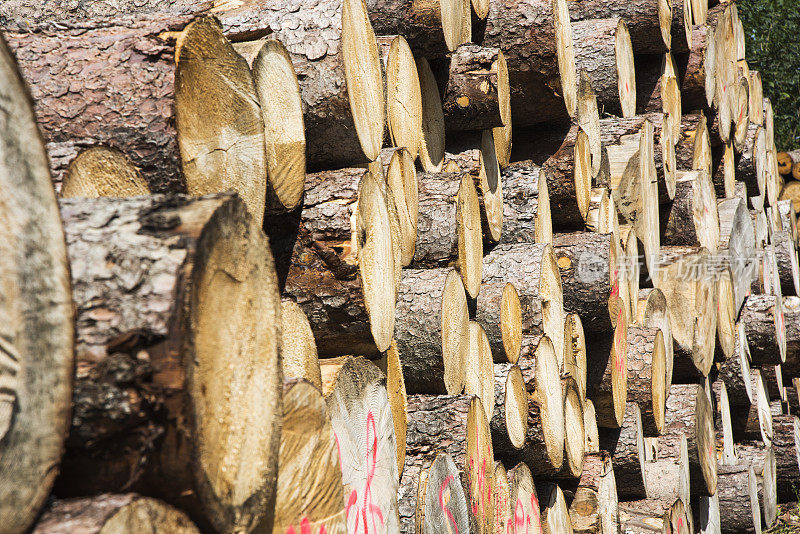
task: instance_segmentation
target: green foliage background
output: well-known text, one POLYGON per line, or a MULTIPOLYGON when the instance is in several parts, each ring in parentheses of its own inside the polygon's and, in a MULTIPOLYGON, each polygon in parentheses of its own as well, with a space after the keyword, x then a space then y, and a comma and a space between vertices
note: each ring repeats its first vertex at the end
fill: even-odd
POLYGON ((762 77, 764 96, 770 98, 774 114, 775 141, 778 151, 800 148, 800 0, 739 0, 737 4, 739 16, 744 26, 746 38, 746 57, 750 69, 760 71, 762 77))

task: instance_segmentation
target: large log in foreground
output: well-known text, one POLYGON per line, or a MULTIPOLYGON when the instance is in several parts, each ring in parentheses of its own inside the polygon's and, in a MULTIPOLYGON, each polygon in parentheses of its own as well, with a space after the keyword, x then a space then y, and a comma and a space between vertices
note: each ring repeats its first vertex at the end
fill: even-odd
POLYGON ((618 17, 626 23, 629 29, 634 52, 638 54, 660 54, 668 51, 671 45, 672 9, 671 2, 663 0, 636 0, 625 3, 609 3, 602 0, 583 0, 576 2, 570 2, 570 18, 574 21, 581 21, 609 17, 618 17))
POLYGON ((4 41, 0 37, 0 133, 0 185, 6 193, 0 212, 0 219, 6 222, 0 242, 0 275, 3 287, 0 309, 3 319, 0 325, 0 514, 4 530, 14 533, 29 529, 50 492, 64 448, 64 440, 69 428, 72 387, 74 334, 74 316, 64 235, 47 166, 47 158, 27 91, 24 87, 11 54, 4 41))
POLYGON ((129 199, 61 200, 61 211, 65 224, 77 313, 77 366, 75 378, 73 421, 58 491, 65 495, 125 487, 144 488, 189 512, 195 521, 224 531, 272 523, 270 502, 274 499, 281 414, 281 374, 278 352, 280 303, 273 265, 266 238, 237 198, 225 194, 193 200, 183 197, 136 197, 129 199), (236 488, 236 492, 223 492, 220 488, 236 488), (226 317, 224 328, 218 318, 226 317))

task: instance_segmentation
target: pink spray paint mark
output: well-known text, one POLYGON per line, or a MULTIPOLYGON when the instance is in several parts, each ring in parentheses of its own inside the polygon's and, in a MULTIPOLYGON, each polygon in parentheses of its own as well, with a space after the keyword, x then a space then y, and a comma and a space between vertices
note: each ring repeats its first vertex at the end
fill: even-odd
POLYGON ((445 491, 450 483, 454 480, 454 476, 450 475, 445 479, 440 488, 439 493, 439 500, 440 506, 442 510, 453 527, 453 534, 459 534, 458 528, 456 522, 452 513, 449 509, 444 501, 444 497, 445 491))
POLYGON ((623 314, 622 308, 618 313, 616 333, 615 334, 615 366, 618 372, 622 372, 624 369, 623 346, 622 348, 624 331, 623 314))
POLYGON ((300 527, 301 529, 301 534, 311 534, 311 530, 310 523, 307 517, 304 517, 301 521, 300 527))
POLYGON ((291 526, 287 529, 286 534, 296 534, 296 532, 293 526, 291 526))

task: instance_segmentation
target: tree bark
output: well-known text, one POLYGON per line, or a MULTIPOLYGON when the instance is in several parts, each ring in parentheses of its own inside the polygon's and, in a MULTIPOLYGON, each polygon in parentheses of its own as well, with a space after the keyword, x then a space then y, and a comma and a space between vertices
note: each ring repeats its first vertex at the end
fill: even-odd
POLYGON ((707 248, 711 252, 716 252, 720 239, 720 224, 716 197, 710 176, 700 169, 699 171, 683 171, 678 173, 679 178, 676 182, 675 197, 665 216, 665 226, 661 241, 663 245, 684 246, 699 246, 707 248))
POLYGON ((718 371, 718 377, 725 383, 728 394, 729 402, 732 408, 749 407, 754 401, 751 390, 750 367, 750 357, 749 346, 743 324, 739 323, 736 329, 735 348, 732 356, 721 362, 718 371))
POLYGON ((736 173, 737 179, 745 183, 748 196, 756 196, 763 195, 766 190, 766 152, 767 148, 764 128, 755 124, 751 124, 748 128, 746 137, 744 147, 736 161, 736 173))
POLYGON ((717 458, 716 454, 713 412, 709 398, 702 387, 697 385, 673 385, 667 398, 665 431, 663 440, 659 443, 660 449, 676 449, 679 445, 680 437, 685 435, 687 439, 690 480, 691 488, 700 494, 709 496, 714 494, 717 488, 717 458))
POLYGON ((616 532, 618 524, 618 512, 617 489, 611 460, 606 454, 592 453, 586 455, 580 480, 574 493, 574 497, 570 506, 570 516, 574 533, 599 534, 605 532, 616 532))
POLYGON ((74 366, 74 315, 67 254, 62 226, 48 168, 47 155, 36 122, 30 96, 21 79, 11 52, 4 40, 0 39, 0 171, 0 184, 5 192, 0 217, 5 223, 0 241, 0 270, 2 281, 0 309, 3 319, 0 331, 0 512, 4 529, 13 533, 25 531, 30 528, 51 490, 64 449, 64 441, 69 428, 74 366))
POLYGON ((473 44, 460 45, 451 55, 447 81, 444 85, 444 94, 442 104, 447 129, 456 131, 467 130, 484 130, 502 126, 508 118, 504 116, 509 112, 509 90, 508 75, 502 51, 495 47, 484 47, 473 44))
POLYGON ((591 333, 608 334, 613 333, 620 290, 618 249, 611 234, 600 234, 592 232, 577 232, 566 234, 556 234, 553 243, 553 249, 561 276, 565 312, 581 314, 583 328, 591 333))
POLYGON ((617 428, 622 427, 627 396, 627 330, 629 321, 622 307, 618 309, 613 335, 599 336, 595 340, 587 339, 587 385, 586 394, 594 403, 598 426, 606 428, 617 428))
POLYGON ((735 441, 750 440, 762 440, 768 443, 772 438, 773 432, 769 398, 764 379, 759 369, 751 369, 750 374, 750 389, 753 400, 749 405, 741 407, 732 414, 732 428, 735 441))
POLYGON ((575 111, 576 81, 574 77, 574 56, 571 36, 567 30, 569 21, 561 19, 569 16, 564 3, 545 0, 524 1, 518 0, 506 0, 491 3, 484 30, 483 45, 501 48, 507 62, 511 92, 512 122, 518 126, 528 126, 547 122, 568 121, 575 111), (560 64, 569 65, 564 72, 560 72, 560 64))
POLYGON ((374 531, 385 529, 390 532, 399 530, 398 499, 398 474, 395 437, 391 409, 385 387, 385 377, 377 366, 361 357, 348 357, 336 375, 332 391, 326 397, 327 408, 338 451, 341 468, 341 479, 344 486, 344 512, 348 533, 360 529, 374 531))
POLYGON ((404 35, 416 56, 431 58, 443 57, 449 52, 454 51, 460 44, 471 42, 470 0, 447 0, 440 2, 426 0, 422 1, 400 0, 368 0, 367 5, 372 26, 379 35, 404 35))
POLYGON ((145 489, 188 512, 199 525, 225 530, 272 524, 281 418, 281 367, 279 356, 280 299, 267 241, 238 199, 227 194, 194 200, 183 197, 136 197, 128 199, 61 200, 61 212, 65 224, 76 308, 77 356, 72 425, 57 491, 62 496, 127 487, 145 489), (243 434, 242 417, 264 430, 258 440, 271 446, 259 449, 243 434), (249 343, 243 345, 218 320, 223 315, 249 343), (221 491, 220 487, 237 487, 236 495, 248 495, 245 501, 221 491), (227 472, 207 469, 208 465, 230 466, 227 472), (233 449, 226 446, 230 441, 242 445, 233 449), (261 400, 251 406, 253 395, 261 400))
POLYGON ((179 154, 173 113, 175 63, 173 45, 160 36, 165 32, 178 32, 191 21, 191 16, 145 16, 116 20, 111 19, 101 25, 82 21, 66 24, 59 29, 51 27, 35 32, 7 32, 5 36, 18 59, 21 74, 30 87, 37 117, 48 151, 54 183, 59 189, 69 163, 82 148, 103 144, 114 146, 126 154, 137 167, 153 192, 185 192, 186 184, 180 172, 179 154), (112 40, 115 46, 100 46, 112 40))
POLYGON ((753 365, 780 364, 785 361, 787 350, 785 326, 785 317, 781 303, 781 297, 773 295, 761 295, 753 294, 748 297, 742 310, 740 320, 744 323, 751 354, 753 365))
POLYGON ((798 265, 797 241, 793 238, 789 229, 786 228, 781 231, 772 233, 771 241, 774 246, 782 295, 795 296, 800 295, 800 265, 798 265))
POLYGON ((411 460, 419 456, 430 455, 435 452, 445 452, 451 456, 460 474, 460 482, 467 499, 471 532, 490 532, 494 511, 492 496, 494 465, 492 444, 483 409, 478 398, 466 395, 443 396, 421 395, 411 395, 409 399, 409 423, 407 439, 407 457, 411 460), (432 434, 431 429, 436 429, 432 434))
POLYGON ((665 415, 666 392, 665 388, 666 370, 665 352, 663 335, 660 329, 635 326, 630 326, 627 332, 627 354, 628 364, 627 401, 635 403, 640 407, 643 435, 647 437, 654 437, 659 435, 663 432, 665 415))
POLYGON ((719 481, 718 486, 721 526, 723 532, 750 533, 761 532, 760 506, 758 500, 756 476, 751 466, 741 464, 734 466, 721 466, 718 475, 719 481))
POLYGON ((36 534, 54 534, 67 531, 97 534, 104 532, 124 531, 153 532, 157 531, 174 532, 178 534, 193 534, 201 532, 184 513, 158 500, 130 493, 126 494, 104 494, 96 496, 53 501, 37 522, 32 532, 36 534))
POLYGON ((605 113, 628 117, 635 114, 636 96, 636 89, 631 38, 624 20, 616 17, 579 20, 572 23, 573 42, 575 50, 576 66, 579 72, 586 69, 598 102, 605 113))
POLYGON ((768 444, 755 442, 750 445, 742 444, 739 448, 741 464, 751 466, 755 473, 757 484, 757 493, 761 511, 761 522, 765 529, 772 528, 777 518, 777 496, 776 475, 777 465, 774 447, 768 444))
POLYGON ((615 478, 619 483, 617 490, 620 497, 627 500, 643 498, 647 495, 647 485, 645 471, 645 455, 641 416, 638 404, 632 402, 626 404, 625 415, 621 429, 603 429, 600 433, 600 448, 611 455, 615 478))
POLYGON ((669 2, 660 2, 656 0, 636 0, 632 2, 610 4, 601 0, 582 0, 570 3, 570 16, 573 21, 578 21, 609 17, 618 17, 626 23, 629 29, 634 50, 636 54, 661 54, 669 50, 672 39, 671 35, 672 15, 669 2))
POLYGON ((588 135, 577 125, 573 125, 558 150, 543 163, 540 178, 543 172, 546 179, 551 208, 550 214, 553 227, 561 231, 579 230, 583 228, 588 212, 592 178, 589 142, 588 135))
POLYGON ((716 78, 713 69, 713 59, 714 51, 708 48, 713 46, 713 28, 706 25, 694 25, 692 29, 692 44, 685 62, 685 67, 682 68, 683 72, 681 88, 681 95, 683 103, 687 110, 705 110, 710 108, 716 86, 716 78))
POLYGON ((794 487, 800 475, 800 467, 798 459, 798 441, 800 441, 800 421, 796 415, 780 415, 773 417, 773 439, 771 443, 775 455, 776 467, 777 498, 780 503, 790 502, 796 498, 794 487))
POLYGON ((279 455, 278 479, 276 492, 274 532, 299 531, 310 526, 314 532, 323 528, 325 532, 345 534, 347 527, 342 473, 336 439, 325 401, 318 388, 302 379, 284 380, 283 391, 284 414, 279 455))
POLYGON ((467 301, 462 282, 455 271, 446 268, 436 269, 406 269, 401 281, 396 310, 396 327, 395 331, 398 350, 401 356, 404 377, 409 393, 446 393, 454 394, 463 388, 464 372, 469 351, 467 301))
POLYGON ((796 297, 787 297, 783 299, 782 305, 784 312, 787 354, 786 361, 781 364, 784 375, 788 379, 800 377, 800 298, 796 297))

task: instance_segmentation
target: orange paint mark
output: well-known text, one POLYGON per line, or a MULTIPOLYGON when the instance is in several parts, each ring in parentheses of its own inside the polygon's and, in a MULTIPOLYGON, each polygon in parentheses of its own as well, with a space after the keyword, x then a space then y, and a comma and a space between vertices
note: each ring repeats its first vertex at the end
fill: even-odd
POLYGON ((449 484, 454 480, 454 476, 450 474, 444 481, 439 491, 439 500, 440 506, 454 530, 450 530, 450 525, 447 526, 449 534, 457 534, 459 533, 457 525, 453 515, 448 506, 450 498, 450 492, 448 488, 449 484), (447 491, 445 495, 445 490, 447 491))

